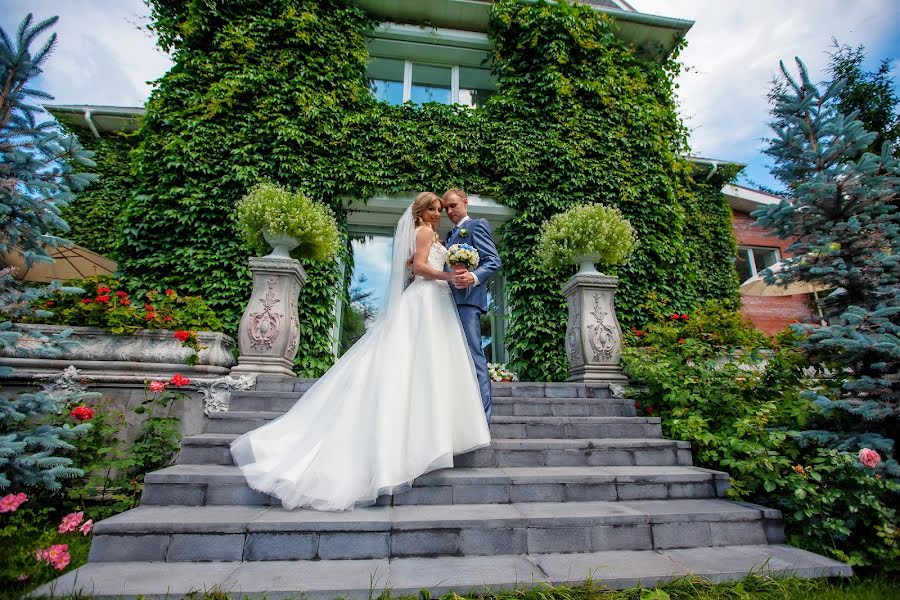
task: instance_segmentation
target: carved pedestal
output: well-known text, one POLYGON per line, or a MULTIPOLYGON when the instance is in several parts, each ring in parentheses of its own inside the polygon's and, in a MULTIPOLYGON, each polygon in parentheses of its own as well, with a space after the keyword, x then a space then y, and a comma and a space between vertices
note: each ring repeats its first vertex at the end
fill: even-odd
POLYGON ((588 274, 578 273, 564 285, 563 292, 567 299, 569 309, 568 324, 565 341, 567 357, 570 365, 570 376, 568 381, 583 383, 609 383, 624 384, 629 381, 621 369, 622 333, 615 312, 614 297, 618 281, 616 277, 599 274, 588 274))
POLYGON ((297 304, 299 293, 307 277, 305 271, 297 260, 287 258, 253 257, 248 260, 253 277, 253 290, 239 326, 239 343, 240 355, 237 366, 230 372, 235 376, 244 373, 268 373, 293 376, 293 360, 298 349, 299 331, 297 304))

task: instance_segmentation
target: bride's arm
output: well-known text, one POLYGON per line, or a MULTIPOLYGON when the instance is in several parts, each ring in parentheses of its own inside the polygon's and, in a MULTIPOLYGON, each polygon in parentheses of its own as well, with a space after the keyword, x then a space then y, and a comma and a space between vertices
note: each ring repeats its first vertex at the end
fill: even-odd
POLYGON ((434 241, 434 235, 433 230, 429 227, 423 227, 416 232, 416 242, 415 253, 413 259, 412 271, 414 275, 423 276, 429 279, 447 281, 451 279, 452 273, 442 271, 435 269, 427 263, 431 247, 434 241))

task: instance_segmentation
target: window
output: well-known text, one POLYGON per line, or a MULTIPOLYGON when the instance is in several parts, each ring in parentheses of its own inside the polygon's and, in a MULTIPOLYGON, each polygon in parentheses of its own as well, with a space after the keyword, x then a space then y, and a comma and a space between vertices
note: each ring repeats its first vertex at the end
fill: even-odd
POLYGON ((377 58, 369 65, 369 74, 371 90, 376 99, 395 105, 402 104, 404 92, 404 72, 405 66, 404 61, 400 60, 377 58))
POLYGON ((777 248, 767 248, 739 247, 736 262, 736 267, 741 283, 755 276, 764 269, 773 265, 780 260, 779 252, 777 248))
POLYGON ((418 104, 433 102, 444 104, 459 104, 470 107, 481 107, 494 92, 494 87, 489 70, 469 67, 432 65, 396 59, 375 58, 369 65, 369 79, 372 92, 376 99, 396 105, 408 101, 418 104))

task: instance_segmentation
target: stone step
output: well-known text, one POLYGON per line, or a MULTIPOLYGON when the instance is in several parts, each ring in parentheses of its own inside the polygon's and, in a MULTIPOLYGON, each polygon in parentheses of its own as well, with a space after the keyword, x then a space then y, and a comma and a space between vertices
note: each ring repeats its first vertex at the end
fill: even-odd
MULTIPOLYGON (((520 439, 527 438, 563 438, 567 439, 604 438, 661 438, 660 418, 656 417, 587 417, 571 416, 567 417, 553 416, 494 416, 490 425, 491 437, 520 439)), ((253 430, 282 415, 283 413, 267 411, 229 411, 211 413, 206 421, 206 433, 243 433, 253 430)))
MULTIPOLYGON (((517 415, 522 416, 636 416, 633 401, 629 399, 617 398, 589 398, 567 397, 541 398, 521 396, 507 396, 493 398, 493 414, 499 416, 517 415)), ((249 411, 286 412, 303 397, 301 392, 272 392, 236 391, 231 394, 229 409, 233 411, 249 411)))
MULTIPOLYGON (((409 491, 379 498, 379 504, 410 505, 510 503, 533 502, 568 502, 700 498, 721 497, 730 483, 726 473, 694 467, 670 466, 623 467, 530 467, 441 469, 417 478, 409 491)), ((145 478, 141 505, 184 505, 188 506, 239 505, 281 505, 279 500, 250 488, 237 466, 179 464, 148 474, 145 478)))
POLYGON ((418 596, 426 589, 431 597, 440 597, 452 591, 465 597, 481 597, 494 592, 529 589, 543 585, 577 585, 589 577, 599 586, 614 589, 633 588, 639 584, 648 588, 688 575, 699 575, 715 581, 741 579, 751 572, 778 577, 847 577, 853 574, 847 565, 787 545, 742 545, 669 550, 607 551, 578 554, 550 554, 420 558, 182 563, 148 562, 111 562, 89 563, 37 589, 34 595, 61 597, 91 597, 100 600, 118 600, 124 597, 187 597, 199 590, 225 589, 233 598, 253 597, 264 598, 301 596, 319 600, 346 598, 350 600, 369 600, 388 590, 393 597, 418 596))
MULTIPOLYGON (((609 384, 599 384, 588 386, 584 384, 563 382, 492 382, 492 397, 512 396, 537 397, 567 397, 600 398, 612 396, 609 384)), ((308 390, 318 379, 301 379, 276 375, 258 375, 253 392, 302 392, 308 390)))
POLYGON ((89 562, 148 561, 185 562, 197 561, 328 560, 440 556, 481 556, 690 548, 785 542, 778 511, 753 505, 713 499, 562 503, 533 503, 371 507, 344 512, 288 511, 274 507, 224 506, 141 506, 95 524, 89 562))
MULTIPOLYGON (((671 466, 676 465, 691 466, 692 458, 689 443, 662 439, 494 439, 489 447, 454 457, 454 466, 461 467, 594 466, 671 466)), ((228 446, 238 435, 206 433, 183 438, 178 464, 213 464, 230 465, 234 463, 228 446)))

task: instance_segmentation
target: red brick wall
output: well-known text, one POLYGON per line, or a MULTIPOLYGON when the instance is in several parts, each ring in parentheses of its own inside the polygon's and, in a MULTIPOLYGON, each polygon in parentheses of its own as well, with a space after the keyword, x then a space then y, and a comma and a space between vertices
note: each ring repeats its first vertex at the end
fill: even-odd
MULTIPOLYGON (((793 323, 810 321, 814 316, 810 303, 809 294, 779 297, 758 297, 742 296, 742 313, 753 322, 756 327, 768 335, 779 332, 793 323)), ((785 250, 793 241, 767 235, 768 230, 753 225, 755 219, 745 212, 733 211, 733 231, 739 246, 778 248, 782 259, 791 255, 785 250)))

